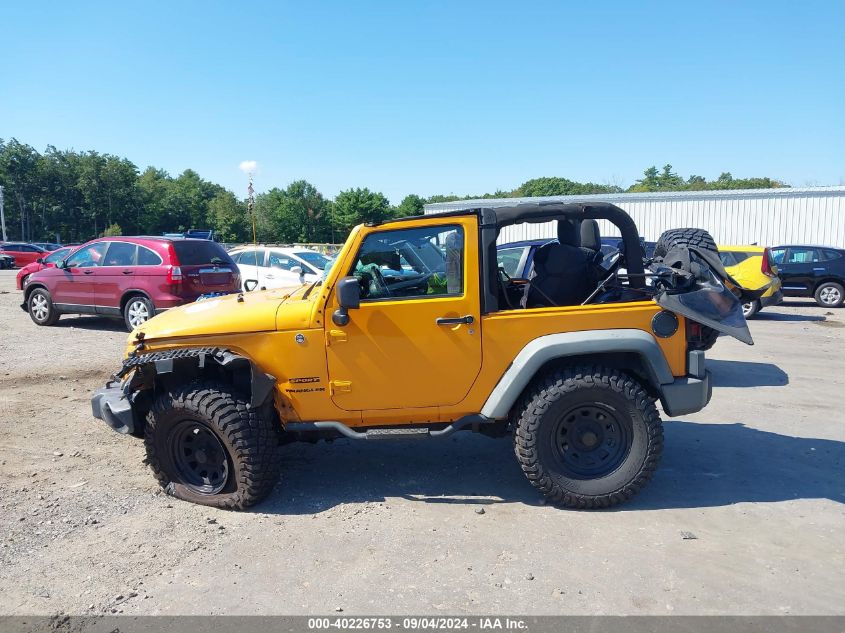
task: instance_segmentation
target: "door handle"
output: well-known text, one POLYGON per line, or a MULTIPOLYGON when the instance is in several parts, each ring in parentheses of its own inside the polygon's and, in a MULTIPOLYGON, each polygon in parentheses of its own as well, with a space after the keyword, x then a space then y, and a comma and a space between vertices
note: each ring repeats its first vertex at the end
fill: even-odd
POLYGON ((94 274, 93 273, 94 271, 92 270, 85 270, 82 272, 86 275, 94 274))
POLYGON ((474 322, 474 318, 471 314, 463 317, 457 317, 453 318, 441 317, 436 319, 435 322, 438 325, 445 326, 452 325, 467 324, 471 324, 474 322))
POLYGON ((814 267, 813 270, 815 272, 826 272, 826 268, 822 267, 814 267))
POLYGON ((131 270, 124 270, 123 269, 122 274, 127 275, 131 274, 134 272, 131 270))

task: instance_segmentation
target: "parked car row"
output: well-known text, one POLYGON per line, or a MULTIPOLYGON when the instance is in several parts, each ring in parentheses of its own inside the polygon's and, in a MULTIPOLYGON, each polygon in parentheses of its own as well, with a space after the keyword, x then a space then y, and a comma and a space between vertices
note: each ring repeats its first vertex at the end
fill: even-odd
MULTIPOLYGON (((210 295, 257 289, 282 289, 319 280, 333 260, 316 251, 301 247, 240 246, 227 253, 219 243, 206 239, 167 237, 112 237, 95 239, 83 245, 63 246, 50 243, 0 243, 0 267, 19 266, 15 286, 24 292, 23 308, 37 325, 53 325, 62 314, 96 314, 122 318, 130 331, 161 311, 210 295)), ((831 247, 790 245, 766 248, 755 245, 727 245, 719 247, 721 261, 727 272, 745 288, 764 291, 758 300, 742 305, 745 318, 751 318, 763 308, 780 303, 784 296, 812 297, 823 307, 840 307, 845 299, 845 250, 831 247)), ((503 274, 512 279, 530 279, 537 249, 555 240, 538 239, 498 245, 498 262, 503 274)), ((594 246, 597 262, 612 260, 622 246, 618 238, 604 237, 594 246)), ((642 241, 643 257, 653 258, 654 243, 642 241)))
MULTIPOLYGON (((767 248, 755 245, 719 245, 720 258, 726 271, 745 288, 765 291, 758 300, 743 304, 743 313, 746 318, 751 318, 765 307, 781 303, 784 296, 811 297, 822 307, 840 307, 845 301, 845 250, 831 247, 789 245, 767 248)), ((538 248, 555 240, 545 238, 508 243, 497 246, 499 267, 509 278, 528 279, 532 275, 534 258, 538 248)), ((602 255, 605 259, 613 257, 620 247, 619 238, 602 237, 600 247, 602 255)), ((654 243, 642 242, 644 255, 649 260, 653 255, 654 243)))

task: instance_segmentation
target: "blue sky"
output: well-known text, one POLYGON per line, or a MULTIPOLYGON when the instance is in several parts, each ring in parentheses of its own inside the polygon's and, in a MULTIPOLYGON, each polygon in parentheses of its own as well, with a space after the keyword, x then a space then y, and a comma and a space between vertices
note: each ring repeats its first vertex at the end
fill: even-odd
POLYGON ((0 139, 15 137, 43 151, 46 145, 112 153, 177 174, 186 167, 245 196, 241 160, 258 160, 256 188, 262 190, 304 177, 329 196, 349 187, 369 186, 397 202, 407 193, 474 193, 513 188, 528 178, 547 175, 628 186, 648 166, 670 163, 683 175, 771 176, 798 186, 845 184, 845 2, 528 2, 395 0, 380 2, 201 2, 87 3, 3 2, 0 6, 0 139))

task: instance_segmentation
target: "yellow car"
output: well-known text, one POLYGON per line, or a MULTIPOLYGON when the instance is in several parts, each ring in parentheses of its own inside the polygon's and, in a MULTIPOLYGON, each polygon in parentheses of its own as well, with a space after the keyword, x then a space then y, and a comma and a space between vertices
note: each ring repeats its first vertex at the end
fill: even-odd
POLYGON ((746 319, 751 318, 764 307, 781 304, 783 297, 777 267, 772 259, 768 248, 755 245, 730 245, 718 247, 721 261, 727 273, 731 275, 743 288, 750 290, 758 290, 766 288, 766 292, 761 296, 759 300, 742 303, 743 314, 746 319))

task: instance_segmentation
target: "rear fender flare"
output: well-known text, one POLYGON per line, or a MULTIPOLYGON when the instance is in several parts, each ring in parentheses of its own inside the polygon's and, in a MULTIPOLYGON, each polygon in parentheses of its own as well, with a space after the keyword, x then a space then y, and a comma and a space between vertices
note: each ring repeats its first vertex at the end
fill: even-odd
POLYGON ((659 345, 651 334, 637 329, 610 329, 552 334, 536 338, 525 345, 505 372, 487 399, 480 413, 490 419, 502 419, 507 417, 511 409, 525 389, 538 373, 548 362, 569 357, 618 353, 633 353, 640 357, 642 364, 655 391, 662 392, 662 385, 673 383, 674 377, 659 345))

